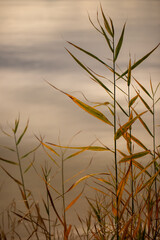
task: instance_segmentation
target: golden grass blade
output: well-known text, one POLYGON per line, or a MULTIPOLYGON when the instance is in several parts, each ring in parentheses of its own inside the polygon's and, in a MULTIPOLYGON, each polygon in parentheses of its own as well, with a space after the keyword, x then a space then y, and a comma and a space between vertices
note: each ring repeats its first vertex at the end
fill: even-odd
POLYGON ((139 192, 143 190, 143 189, 149 185, 150 186, 151 186, 155 179, 158 175, 160 173, 160 169, 156 172, 157 173, 153 175, 149 180, 144 183, 142 187, 137 191, 139 192))
POLYGON ((70 204, 66 207, 65 211, 69 210, 77 201, 81 196, 84 190, 84 188, 80 193, 79 195, 78 193, 78 196, 72 200, 70 204))
POLYGON ((10 160, 5 159, 1 157, 0 156, 0 160, 10 164, 16 165, 20 165, 18 163, 10 160))
POLYGON ((106 147, 94 146, 79 147, 75 147, 65 146, 60 145, 51 143, 49 142, 46 143, 52 145, 53 145, 53 146, 61 148, 74 149, 91 150, 89 151, 112 151, 110 149, 106 147))
POLYGON ((83 149, 79 151, 77 151, 77 152, 70 155, 66 158, 63 160, 65 161, 80 154, 87 150, 88 149, 83 149))
POLYGON ((134 142, 145 150, 148 150, 148 148, 138 139, 132 135, 131 135, 128 133, 126 133, 128 137, 130 137, 134 142))
POLYGON ((131 224, 133 217, 134 216, 130 217, 130 218, 121 230, 123 232, 121 240, 124 240, 128 238, 125 238, 129 235, 127 235, 129 226, 131 224))
POLYGON ((51 83, 47 82, 48 84, 57 90, 61 92, 67 96, 81 108, 93 116, 106 123, 109 125, 113 126, 113 124, 105 117, 107 116, 103 116, 105 115, 96 109, 84 103, 71 95, 67 93, 66 93, 52 85, 51 83))
POLYGON ((143 112, 130 120, 122 126, 120 126, 120 127, 117 131, 115 135, 115 139, 119 139, 130 127, 139 117, 147 112, 148 111, 145 111, 143 112))
MULTIPOLYGON (((134 165, 135 166, 141 170, 142 172, 144 169, 144 168, 140 163, 133 159, 132 158, 132 162, 134 165)), ((152 176, 145 170, 145 173, 150 177, 152 176)))
POLYGON ((148 149, 147 151, 139 152, 134 154, 128 155, 121 159, 119 162, 120 163, 126 162, 132 159, 135 159, 140 158, 150 153, 150 152, 148 149))
POLYGON ((43 142, 41 142, 41 144, 52 152, 58 156, 60 155, 52 148, 43 142))
POLYGON ((152 161, 147 165, 147 166, 142 169, 141 168, 141 172, 139 172, 135 178, 136 180, 143 172, 147 173, 151 178, 151 175, 146 171, 154 162, 155 164, 155 161, 159 158, 157 157, 152 161))
POLYGON ((90 174, 86 175, 78 180, 74 183, 72 185, 66 192, 68 192, 72 190, 74 188, 81 182, 85 180, 94 176, 100 175, 105 173, 92 173, 94 174, 90 174))
POLYGON ((126 23, 125 23, 123 27, 122 32, 120 38, 116 47, 114 59, 114 63, 116 61, 122 46, 124 34, 126 23))

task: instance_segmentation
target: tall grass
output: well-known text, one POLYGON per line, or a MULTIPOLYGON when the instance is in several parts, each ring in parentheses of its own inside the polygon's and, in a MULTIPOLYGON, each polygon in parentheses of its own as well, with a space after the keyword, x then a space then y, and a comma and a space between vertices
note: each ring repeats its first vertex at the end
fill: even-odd
MULTIPOLYGON (((160 169, 159 160, 160 156, 159 149, 160 145, 156 143, 156 124, 155 120, 156 110, 156 105, 160 100, 158 91, 160 83, 154 88, 150 79, 150 90, 147 90, 133 75, 133 71, 158 48, 159 44, 144 56, 132 64, 133 60, 129 58, 128 68, 120 73, 118 67, 119 54, 122 49, 126 23, 124 24, 118 41, 116 43, 116 31, 112 19, 105 16, 102 6, 100 6, 100 11, 102 19, 102 24, 99 18, 99 13, 97 12, 97 27, 89 17, 91 24, 102 37, 112 56, 112 61, 106 62, 102 59, 94 54, 70 42, 68 44, 104 66, 107 71, 106 74, 112 73, 112 79, 108 79, 101 74, 96 72, 81 61, 69 50, 67 50, 70 55, 85 72, 87 72, 93 82, 99 85, 106 92, 106 102, 100 102, 95 106, 84 96, 85 100, 83 101, 49 83, 48 84, 71 99, 76 105, 85 111, 105 124, 108 128, 112 128, 113 136, 112 141, 113 147, 109 148, 103 143, 97 140, 88 146, 71 147, 71 143, 67 146, 44 141, 41 137, 36 137, 38 141, 38 145, 23 155, 20 155, 20 144, 26 134, 28 127, 28 121, 22 133, 18 134, 20 118, 16 120, 11 135, 2 130, 2 132, 7 136, 13 137, 15 148, 11 148, 7 146, 1 146, 14 153, 17 157, 17 161, 7 159, 3 156, 0 156, 0 160, 5 164, 11 164, 19 169, 20 180, 16 178, 1 164, 2 170, 18 185, 24 204, 25 208, 24 212, 15 209, 9 213, 9 218, 12 214, 20 220, 17 224, 16 220, 12 231, 21 239, 17 229, 18 224, 22 224, 28 233, 28 239, 60 239, 118 239, 140 239, 160 239, 160 220, 159 212, 160 192, 159 183, 160 169), (106 169, 104 172, 87 174, 77 178, 85 169, 70 178, 73 181, 70 187, 66 187, 65 170, 65 165, 68 160, 87 151, 102 151, 106 153, 106 158, 108 152, 113 154, 114 162, 114 172, 106 169), (95 199, 88 195, 85 197, 89 207, 89 211, 84 220, 78 212, 77 217, 81 225, 81 233, 77 226, 72 226, 67 220, 67 214, 74 206, 82 196, 86 186, 93 190, 96 194, 95 199), (41 199, 41 205, 37 204, 31 191, 27 190, 25 179, 25 172, 29 172, 31 166, 41 179, 45 189, 46 197, 41 199), (46 166, 42 167, 42 174, 39 173, 34 163, 35 159, 35 153, 40 145, 48 158, 52 161, 53 169, 46 166), (150 137, 153 144, 146 146, 143 140, 133 135, 133 131, 137 126, 137 122, 139 122, 144 133, 150 137), (57 190, 57 185, 51 177, 51 171, 57 172, 59 170, 61 178, 61 187, 57 190), (68 193, 72 195, 75 188, 84 182, 84 186, 78 195, 73 195, 70 203, 67 200, 68 193), (22 161, 24 159, 33 154, 33 160, 24 171, 22 161), (118 92, 127 97, 126 106, 122 105, 117 97, 118 92), (118 86, 121 81, 127 84, 127 93, 118 86), (146 119, 150 113, 152 116, 152 130, 146 119), (101 104, 105 106, 107 110, 105 114, 101 111, 97 109, 101 104), (123 149, 119 149, 117 142, 121 140, 125 142, 123 149), (120 121, 117 109, 123 114, 123 125, 120 121), (136 107, 143 104, 144 108, 142 112, 136 107), (56 201, 61 199, 60 210, 56 201), (74 152, 68 154, 67 149, 74 152), (45 213, 40 210, 44 207, 45 213), (94 143, 99 142, 98 146, 94 143), (147 96, 149 100, 145 100, 147 96), (90 178, 91 182, 87 182, 90 178), (108 85, 113 87, 109 88, 108 85)), ((5 232, 5 226, 1 223, 1 239, 9 239, 10 233, 5 232)))

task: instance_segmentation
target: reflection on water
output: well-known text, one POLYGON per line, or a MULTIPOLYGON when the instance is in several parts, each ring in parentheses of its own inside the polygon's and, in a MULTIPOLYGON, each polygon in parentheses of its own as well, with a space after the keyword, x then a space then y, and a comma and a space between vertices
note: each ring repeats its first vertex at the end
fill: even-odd
MULTIPOLYGON (((112 135, 112 131, 107 128, 101 123, 79 109, 67 98, 49 87, 44 80, 47 80, 53 83, 58 87, 68 92, 75 91, 74 94, 81 98, 81 93, 76 91, 81 91, 92 101, 106 101, 106 94, 95 83, 91 82, 87 74, 82 71, 71 58, 64 49, 67 45, 66 40, 74 42, 100 56, 104 59, 110 58, 102 38, 95 31, 88 20, 87 11, 96 23, 96 11, 99 6, 99 0, 61 0, 35 0, 31 1, 21 0, 0 0, 0 101, 1 125, 8 128, 7 121, 10 125, 18 115, 20 113, 23 126, 28 118, 30 118, 30 129, 28 142, 32 142, 33 138, 33 133, 45 135, 47 140, 57 142, 57 138, 60 130, 63 144, 66 144, 73 135, 80 130, 83 130, 82 134, 76 137, 75 144, 90 144, 96 137, 103 141, 107 146, 112 147, 112 142, 110 139, 112 135)), ((125 43, 121 52, 119 65, 121 69, 127 69, 129 52, 133 58, 138 59, 158 44, 160 35, 159 31, 160 23, 160 2, 154 0, 132 1, 124 0, 120 1, 116 0, 102 0, 101 2, 105 11, 114 21, 119 36, 123 24, 127 19, 126 35, 124 41, 125 43)), ((137 78, 149 86, 150 74, 155 86, 159 80, 159 49, 134 73, 137 78)), ((98 72, 108 77, 112 77, 110 73, 100 66, 91 61, 82 54, 75 52, 88 63, 90 67, 96 68, 98 72)), ((0 141, 3 142, 3 138, 1 134, 0 141)), ((99 165, 103 170, 103 164, 99 165)), ((125 98, 121 99, 125 103, 125 98)), ((122 98, 119 94, 118 98, 122 98)))

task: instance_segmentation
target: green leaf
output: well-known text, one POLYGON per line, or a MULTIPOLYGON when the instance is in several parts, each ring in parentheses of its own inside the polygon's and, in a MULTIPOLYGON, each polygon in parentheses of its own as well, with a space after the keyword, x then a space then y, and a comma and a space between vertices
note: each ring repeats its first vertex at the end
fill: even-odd
POLYGON ((147 111, 143 112, 130 120, 118 129, 115 135, 115 139, 119 139, 130 127, 137 119, 137 118, 145 113, 147 113, 145 112, 147 111))
POLYGON ((16 135, 16 131, 17 132, 20 120, 20 117, 17 117, 19 118, 15 120, 15 129, 14 127, 13 131, 16 135))
POLYGON ((122 46, 124 34, 125 28, 126 23, 125 23, 123 28, 122 31, 120 38, 116 47, 114 59, 114 63, 115 62, 119 54, 120 50, 122 46))
POLYGON ((94 78, 96 82, 97 82, 108 92, 112 93, 101 81, 97 78, 83 65, 70 51, 66 49, 68 52, 79 65, 87 72, 94 78))
POLYGON ((113 37, 113 33, 106 18, 103 11, 101 4, 100 6, 101 10, 104 22, 105 27, 108 33, 113 37))
POLYGON ((131 80, 131 58, 129 61, 128 74, 128 86, 130 86, 131 80))
POLYGON ((25 128, 23 132, 19 138, 16 143, 17 146, 21 141, 28 128, 29 120, 28 120, 25 128))
POLYGON ((150 152, 148 149, 147 151, 139 152, 134 154, 128 155, 123 158, 119 161, 119 163, 126 162, 132 159, 135 159, 140 158, 150 153, 150 152))
POLYGON ((132 98, 129 102, 129 107, 131 107, 137 99, 138 97, 138 93, 136 96, 132 98))
POLYGON ((152 96, 151 96, 144 86, 141 84, 134 78, 134 79, 144 92, 153 100, 152 96))
POLYGON ((67 40, 68 43, 76 48, 81 51, 85 53, 91 57, 95 59, 104 65, 112 69, 110 66, 103 61, 93 54, 89 52, 82 48, 81 48, 78 46, 68 41, 67 40))
POLYGON ((138 117, 139 120, 144 127, 151 136, 153 137, 153 135, 146 124, 143 120, 138 114, 135 110, 134 108, 133 110, 138 117))
POLYGON ((29 155, 34 152, 39 148, 41 144, 39 144, 39 145, 27 153, 21 157, 21 159, 25 158, 29 155))
MULTIPOLYGON (((131 70, 132 70, 138 66, 140 64, 147 58, 151 55, 149 54, 151 54, 159 47, 160 43, 156 46, 156 47, 143 57, 137 61, 131 66, 131 70)), ((128 70, 128 69, 119 77, 120 78, 121 78, 125 75, 127 74, 128 70)))
POLYGON ((111 51, 113 52, 113 49, 111 45, 110 40, 104 30, 103 27, 100 26, 104 36, 111 51))
POLYGON ((139 97, 145 106, 151 113, 152 115, 153 113, 153 112, 149 106, 146 102, 137 91, 136 91, 139 97))
POLYGON ((0 156, 0 160, 10 164, 17 165, 18 165, 18 163, 10 160, 5 159, 1 157, 0 156))

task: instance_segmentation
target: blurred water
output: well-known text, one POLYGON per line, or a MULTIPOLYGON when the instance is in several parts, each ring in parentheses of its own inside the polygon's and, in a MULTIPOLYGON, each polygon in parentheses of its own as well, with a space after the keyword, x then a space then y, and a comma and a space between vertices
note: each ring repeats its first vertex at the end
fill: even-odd
MULTIPOLYGON (((111 74, 95 62, 76 51, 67 44, 67 40, 93 52, 105 60, 111 57, 103 39, 93 28, 88 19, 88 12, 93 20, 96 24, 96 12, 99 7, 99 0, 0 0, 0 109, 1 117, 0 124, 7 130, 13 122, 20 112, 22 127, 30 118, 30 126, 26 144, 23 149, 35 142, 33 134, 41 135, 45 135, 48 141, 56 142, 60 132, 61 140, 63 144, 67 144, 70 138, 81 129, 82 133, 75 138, 74 145, 89 144, 98 138, 109 147, 113 146, 112 137, 112 130, 96 119, 88 115, 72 103, 67 97, 51 88, 44 80, 46 80, 65 91, 73 94, 79 98, 84 99, 79 91, 81 91, 92 101, 107 101, 108 97, 104 91, 88 78, 89 77, 73 60, 66 51, 64 47, 68 48, 99 73, 111 78, 111 74)), ((105 13, 113 19, 117 33, 118 38, 125 21, 127 21, 126 34, 124 41, 124 45, 120 54, 119 67, 123 70, 127 68, 129 54, 136 59, 140 58, 152 49, 159 43, 160 35, 160 2, 155 0, 101 0, 102 5, 105 13)), ((155 87, 159 81, 160 70, 159 65, 159 49, 134 72, 135 77, 143 83, 149 89, 149 80, 151 75, 155 87)), ((125 99, 121 94, 117 97, 125 104, 125 99)), ((103 162, 98 164, 101 170, 107 164, 103 162)), ((1 133, 0 138, 1 144, 6 143, 1 133)), ((158 114, 160 108, 157 107, 157 124, 160 119, 158 114)), ((80 163, 75 164, 81 167, 80 163)), ((124 87, 121 82, 120 87, 124 87)), ((138 134, 141 135, 141 129, 138 134)), ((4 197, 8 195, 5 192, 4 197)), ((145 141, 147 144, 147 137, 145 141)))

